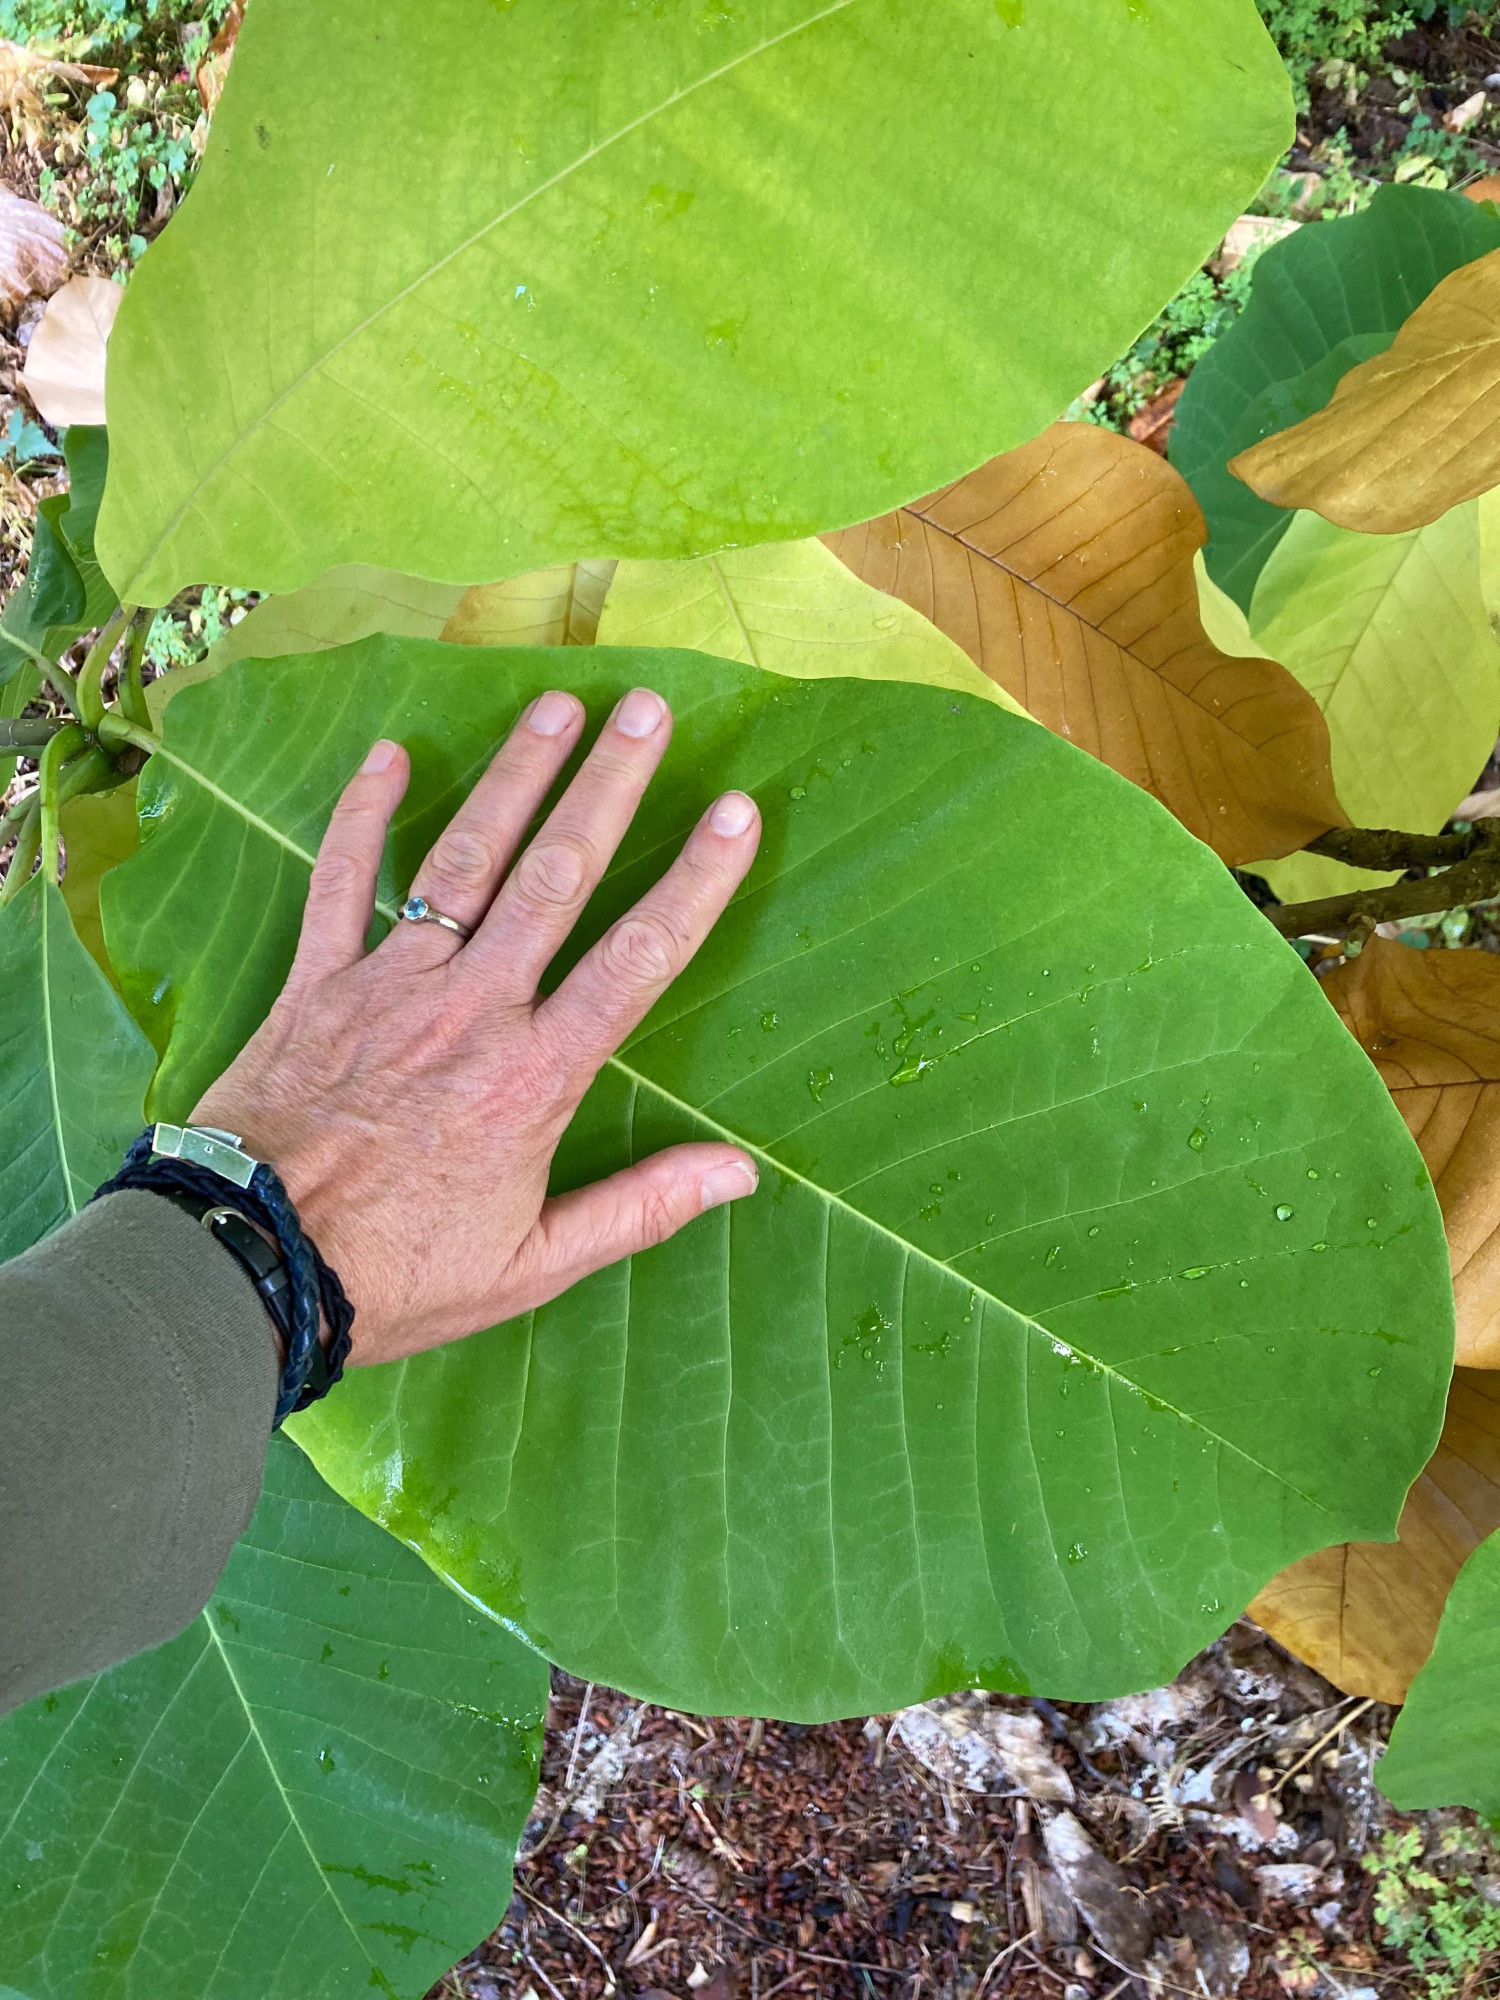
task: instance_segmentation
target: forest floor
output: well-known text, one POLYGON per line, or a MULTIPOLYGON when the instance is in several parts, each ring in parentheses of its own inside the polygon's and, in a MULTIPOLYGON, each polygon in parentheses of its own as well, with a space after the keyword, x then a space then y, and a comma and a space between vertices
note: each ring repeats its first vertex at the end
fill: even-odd
MULTIPOLYGON (((1500 1853, 1467 1813, 1394 1815, 1371 1784, 1392 1711, 1344 1696, 1243 1622, 1162 1692, 1091 1707, 983 1695, 957 1696, 904 1714, 811 1727, 685 1717, 555 1674, 539 1800, 504 1923, 434 1990, 428 2000, 686 2000, 772 2000, 772 1995, 907 2000, 1278 2000, 1493 2000, 1500 1995, 1500 1853)), ((129 46, 104 37, 37 49, 89 65, 90 74, 39 73, 12 44, 0 42, 0 185, 49 207, 68 228, 74 270, 124 276, 170 217, 200 157, 217 76, 201 67, 230 0, 184 0, 174 13, 126 0, 146 28, 129 46)), ((1453 27, 1439 5, 1433 23, 1390 45, 1368 76, 1328 61, 1310 68, 1297 142, 1255 208, 1303 224, 1362 203, 1381 179, 1463 187, 1500 173, 1500 27, 1493 7, 1453 27)), ((1243 302, 1247 276, 1207 267, 1096 388, 1089 413, 1163 450, 1182 378, 1243 302)), ((60 458, 17 389, 40 299, 0 320, 0 601, 25 565, 37 501, 62 485, 60 458)), ((194 658, 228 614, 228 592, 183 601, 152 639, 158 665, 194 658)), ((1432 932, 1432 943, 1500 943, 1500 913, 1489 907, 1432 932)), ((1494 760, 1475 790, 1500 787, 1494 760)), ((78 20, 111 12, 78 0, 78 20)))
POLYGON ((1164 1690, 1091 1707, 980 1694, 954 1696, 901 1714, 811 1727, 682 1716, 555 1674, 541 1789, 504 1924, 428 1996, 430 2000, 558 2000, 619 1994, 622 2000, 770 2000, 771 1994, 911 2000, 1215 2000, 1329 1995, 1331 2000, 1475 2000, 1500 1992, 1500 1973, 1490 1949, 1500 1894, 1500 1851, 1464 1812, 1395 1815, 1371 1783, 1393 1712, 1343 1695, 1243 1621, 1164 1690))

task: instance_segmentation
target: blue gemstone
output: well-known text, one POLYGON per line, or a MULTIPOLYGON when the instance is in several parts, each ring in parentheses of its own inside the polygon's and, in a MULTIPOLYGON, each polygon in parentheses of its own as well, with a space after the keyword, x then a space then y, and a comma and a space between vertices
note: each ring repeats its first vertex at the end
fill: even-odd
POLYGON ((403 908, 401 914, 403 918, 414 921, 421 921, 428 913, 429 907, 425 899, 419 896, 415 896, 408 899, 403 908))

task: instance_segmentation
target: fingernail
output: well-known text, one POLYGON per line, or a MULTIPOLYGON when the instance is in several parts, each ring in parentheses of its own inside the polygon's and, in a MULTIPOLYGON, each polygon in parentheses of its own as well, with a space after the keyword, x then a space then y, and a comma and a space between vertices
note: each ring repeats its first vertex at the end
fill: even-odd
POLYGON ((727 793, 717 801, 709 816, 709 825, 717 834, 727 837, 735 837, 744 833, 752 823, 756 814, 754 802, 745 794, 738 792, 727 793))
POLYGON ((558 691, 550 691, 545 693, 532 704, 526 716, 527 728, 542 737, 554 737, 564 732, 577 714, 577 704, 573 697, 558 691))
POLYGON ((649 689, 637 688, 624 697, 615 717, 615 726, 622 734, 632 738, 646 738, 658 728, 666 713, 665 704, 657 694, 649 689))
POLYGON ((739 1161, 716 1168, 706 1174, 700 1186, 701 1209, 705 1211, 754 1192, 758 1185, 758 1172, 749 1162, 739 1161))
POLYGON ((394 742, 382 739, 377 741, 370 749, 361 767, 362 774, 378 774, 387 771, 395 760, 398 747, 394 742))

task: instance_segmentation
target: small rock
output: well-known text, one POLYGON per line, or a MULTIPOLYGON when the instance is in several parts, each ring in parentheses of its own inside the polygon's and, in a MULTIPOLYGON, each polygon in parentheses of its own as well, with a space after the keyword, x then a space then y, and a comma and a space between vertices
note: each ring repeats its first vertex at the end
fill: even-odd
POLYGON ((948 1907, 948 1914, 954 1922, 963 1925, 971 1925, 979 1920, 978 1908, 969 1900, 955 1900, 948 1907))
POLYGON ((1255 1869, 1255 1879, 1268 1899, 1300 1903, 1309 1902, 1323 1881, 1321 1869, 1304 1863, 1281 1863, 1264 1865, 1255 1869))

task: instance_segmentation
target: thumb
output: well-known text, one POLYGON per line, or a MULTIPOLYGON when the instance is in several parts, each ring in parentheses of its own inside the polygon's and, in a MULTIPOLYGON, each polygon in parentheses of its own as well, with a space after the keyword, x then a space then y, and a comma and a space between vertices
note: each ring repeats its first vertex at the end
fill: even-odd
POLYGON ((525 1301, 520 1311, 542 1304, 594 1272, 662 1242, 702 1213, 755 1192, 759 1170, 746 1154, 724 1144, 699 1143, 670 1148, 598 1182, 546 1202, 530 1235, 517 1253, 517 1276, 525 1301))

